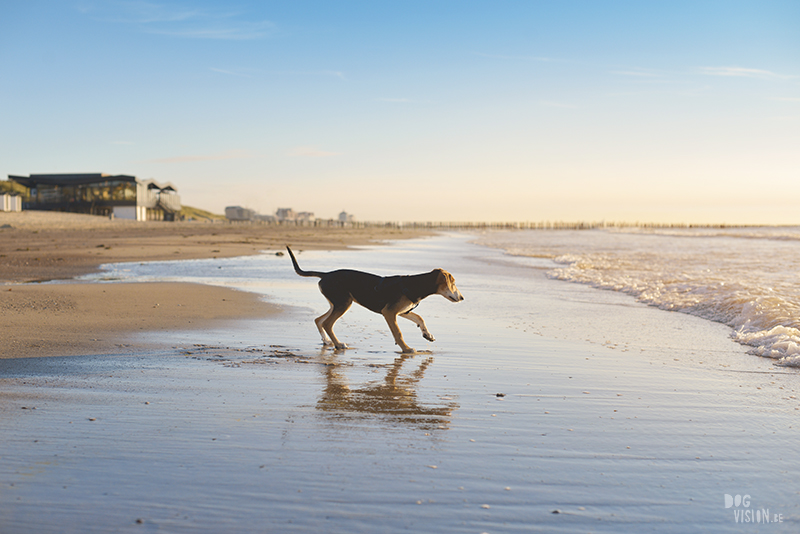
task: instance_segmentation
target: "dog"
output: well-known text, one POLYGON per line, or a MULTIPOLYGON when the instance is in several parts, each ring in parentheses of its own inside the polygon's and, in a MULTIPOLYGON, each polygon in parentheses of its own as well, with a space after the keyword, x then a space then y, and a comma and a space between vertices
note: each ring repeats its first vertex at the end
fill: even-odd
POLYGON ((401 316, 415 323, 421 330, 424 339, 432 342, 436 339, 427 328, 423 319, 413 311, 424 298, 437 293, 452 302, 459 302, 465 299, 455 285, 454 276, 440 268, 424 274, 383 277, 360 271, 344 269, 327 272, 305 271, 301 269, 291 249, 286 246, 296 273, 304 277, 318 277, 320 291, 330 303, 330 310, 314 320, 322 338, 323 345, 332 345, 339 350, 347 348, 345 344, 339 341, 333 331, 334 324, 350 307, 354 301, 373 312, 383 315, 396 342, 404 354, 416 352, 406 344, 397 323, 397 317, 401 316))

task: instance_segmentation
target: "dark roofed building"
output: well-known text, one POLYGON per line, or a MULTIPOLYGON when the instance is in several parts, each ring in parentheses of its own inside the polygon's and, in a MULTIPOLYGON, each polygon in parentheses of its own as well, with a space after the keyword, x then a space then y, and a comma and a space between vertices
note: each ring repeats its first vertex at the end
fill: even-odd
POLYGON ((9 179, 29 189, 29 199, 23 203, 23 209, 73 212, 137 220, 174 220, 179 217, 181 207, 180 198, 175 187, 170 183, 159 183, 154 180, 141 180, 131 175, 112 175, 97 173, 85 174, 32 174, 28 177, 9 175, 9 179))

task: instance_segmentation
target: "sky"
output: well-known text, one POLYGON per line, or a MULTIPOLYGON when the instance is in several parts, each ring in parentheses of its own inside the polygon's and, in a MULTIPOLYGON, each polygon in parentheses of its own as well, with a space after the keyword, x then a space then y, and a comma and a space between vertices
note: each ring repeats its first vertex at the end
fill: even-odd
POLYGON ((320 218, 334 218, 343 210, 363 221, 614 221, 672 223, 800 224, 800 1, 554 1, 413 1, 280 1, 0 0, 0 176, 92 172, 129 175, 175 184, 184 204, 218 213, 236 204, 269 215, 280 207, 313 212, 320 218))

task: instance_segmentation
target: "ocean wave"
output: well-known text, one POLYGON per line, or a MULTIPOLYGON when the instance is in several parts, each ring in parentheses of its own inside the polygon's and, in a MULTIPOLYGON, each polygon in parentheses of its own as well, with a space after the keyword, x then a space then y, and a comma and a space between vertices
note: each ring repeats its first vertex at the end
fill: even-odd
POLYGON ((784 241, 800 241, 800 232, 797 227, 764 227, 742 228, 736 227, 724 228, 702 227, 689 229, 685 228, 661 228, 621 227, 606 230, 610 232, 614 232, 622 234, 643 234, 684 238, 717 238, 722 237, 727 238, 784 241))
POLYGON ((734 340, 746 346, 752 354, 775 359, 779 365, 800 366, 800 277, 796 267, 800 262, 800 227, 754 227, 747 228, 618 228, 572 231, 534 230, 488 234, 481 239, 482 244, 504 249, 507 254, 551 259, 557 266, 548 273, 551 278, 590 285, 594 287, 626 293, 647 304, 661 309, 689 314, 731 326, 734 340))
POLYGON ((661 262, 667 258, 636 259, 628 257, 595 256, 568 254, 554 258, 555 263, 563 265, 547 273, 551 278, 590 285, 597 288, 619 291, 633 296, 639 301, 664 310, 681 312, 728 325, 733 329, 732 338, 741 344, 749 346, 749 352, 756 355, 776 359, 779 365, 800 366, 800 300, 797 295, 778 294, 774 288, 751 283, 753 276, 730 279, 708 269, 693 272, 684 262, 661 262))

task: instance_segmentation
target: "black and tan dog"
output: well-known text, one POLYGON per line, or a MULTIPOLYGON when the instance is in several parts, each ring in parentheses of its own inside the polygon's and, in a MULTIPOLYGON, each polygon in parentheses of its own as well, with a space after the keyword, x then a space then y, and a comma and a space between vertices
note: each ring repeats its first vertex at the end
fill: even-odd
POLYGON ((428 330, 423 319, 412 311, 424 298, 438 293, 454 303, 465 299, 456 287, 453 275, 441 269, 436 269, 428 273, 415 275, 382 277, 361 271, 343 269, 329 272, 305 271, 300 268, 291 249, 287 246, 296 273, 301 276, 320 278, 319 286, 320 290, 330 303, 330 310, 314 320, 319 331, 324 345, 333 344, 336 349, 343 349, 347 347, 337 339, 333 331, 334 324, 350 307, 354 301, 373 312, 383 315, 388 324, 396 343, 404 353, 414 353, 413 349, 406 344, 397 323, 397 315, 412 321, 421 329, 423 337, 429 341, 434 341, 434 337, 428 330))

